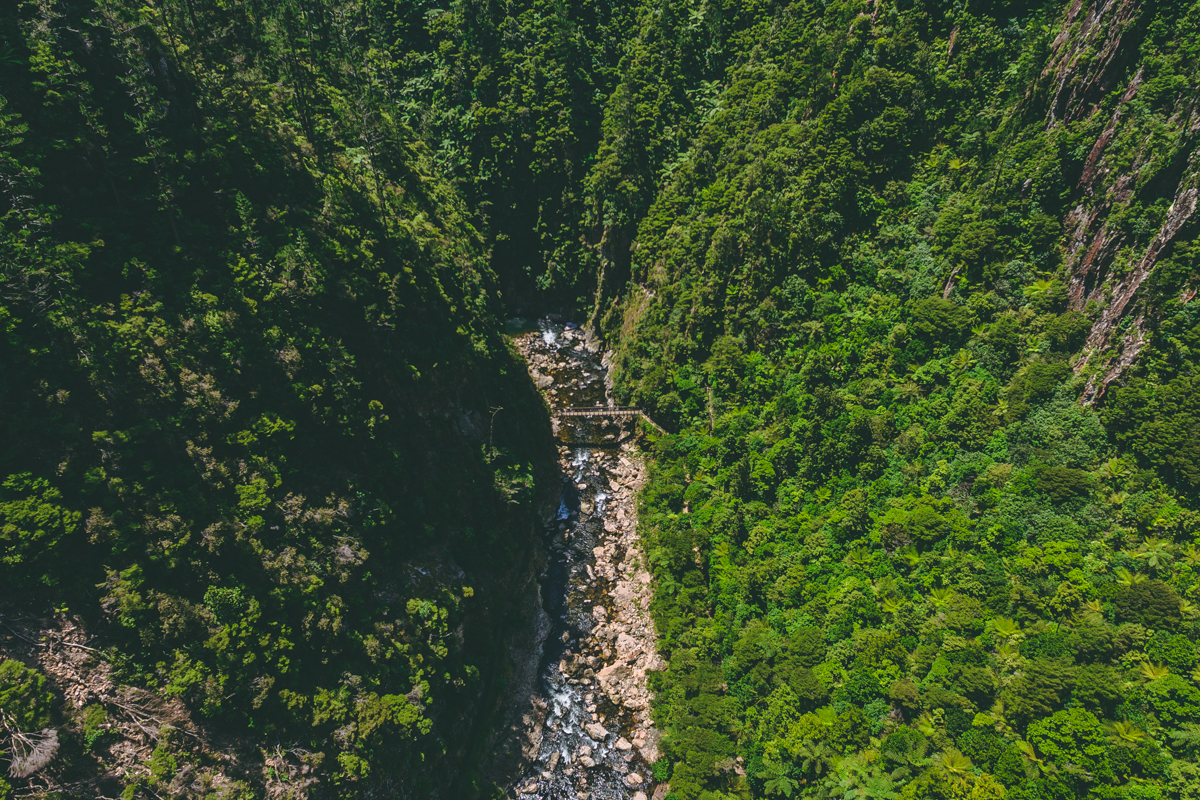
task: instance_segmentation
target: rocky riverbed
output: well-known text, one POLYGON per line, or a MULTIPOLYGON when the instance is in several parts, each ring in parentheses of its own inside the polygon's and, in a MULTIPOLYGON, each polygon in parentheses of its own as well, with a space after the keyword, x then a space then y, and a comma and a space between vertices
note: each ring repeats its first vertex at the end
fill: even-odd
MULTIPOLYGON (((528 764, 508 790, 510 797, 532 800, 660 800, 668 787, 654 785, 650 767, 658 757, 659 734, 650 719, 646 672, 663 668, 648 613, 652 590, 637 536, 636 495, 645 475, 633 445, 635 421, 566 417, 556 427, 564 489, 557 512, 547 528, 547 562, 539 587, 546 620, 539 685, 522 712, 521 746, 528 764)), ((536 329, 515 338, 531 375, 552 409, 613 404, 607 387, 605 364, 597 345, 582 329, 542 319, 536 329)))

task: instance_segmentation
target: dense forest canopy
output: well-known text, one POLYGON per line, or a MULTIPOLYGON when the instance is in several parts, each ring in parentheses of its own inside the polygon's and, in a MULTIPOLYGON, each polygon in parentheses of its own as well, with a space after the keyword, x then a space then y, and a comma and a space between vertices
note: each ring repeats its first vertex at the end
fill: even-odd
MULTIPOLYGON (((175 702, 211 737, 193 753, 185 734, 162 737, 149 775, 122 782, 126 796, 474 795, 493 791, 482 771, 494 721, 484 712, 504 689, 510 587, 528 567, 542 488, 553 492, 546 415, 501 335, 505 315, 555 310, 587 317, 613 353, 615 393, 674 431, 652 440, 641 515, 665 670, 653 678, 655 718, 667 736, 653 776, 674 800, 777 798, 1200 799, 1200 247, 1197 243, 1200 3, 1120 0, 429 0, 27 1, 0 10, 0 360, 0 568, 6 615, 38 602, 91 626, 116 684, 175 702), (209 784, 174 781, 186 764, 209 784)), ((59 730, 62 782, 104 772, 106 706, 73 712, 35 664, 0 661, 3 730, 59 730)))
MULTIPOLYGON (((652 192, 613 199, 610 225, 635 225, 628 283, 597 305, 606 333, 617 349, 619 392, 674 424, 678 434, 657 441, 643 522, 657 581, 655 615, 669 669, 657 678, 658 718, 669 734, 661 774, 677 797, 1127 798, 1194 797, 1200 778, 1193 741, 1200 728, 1198 495, 1195 416, 1196 146, 1200 6, 1178 3, 764 3, 717 41, 739 49, 710 105, 663 118, 695 129, 685 153, 651 163, 652 192)), ((610 127, 626 113, 617 98, 663 96, 673 77, 626 74, 605 114, 610 127)), ((658 37, 678 37, 694 16, 653 34, 629 60, 656 58, 658 37)), ((615 136, 601 147, 613 161, 647 155, 650 146, 626 155, 615 136)))

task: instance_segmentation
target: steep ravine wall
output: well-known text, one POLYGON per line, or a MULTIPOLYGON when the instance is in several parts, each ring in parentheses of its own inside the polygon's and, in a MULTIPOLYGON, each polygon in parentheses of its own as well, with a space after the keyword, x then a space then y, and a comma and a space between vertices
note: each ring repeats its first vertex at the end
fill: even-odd
POLYGON ((1088 371, 1088 380, 1081 400, 1093 405, 1136 359, 1146 342, 1145 311, 1136 301, 1140 289, 1177 237, 1195 223, 1199 177, 1196 145, 1200 118, 1194 99, 1185 97, 1171 110, 1166 130, 1148 130, 1129 115, 1129 106, 1144 82, 1144 66, 1133 70, 1147 9, 1126 0, 1100 0, 1084 6, 1082 0, 1074 0, 1065 13, 1050 61, 1042 74, 1054 86, 1047 110, 1048 129, 1105 113, 1104 99, 1119 96, 1106 124, 1090 149, 1075 188, 1079 198, 1063 219, 1065 262, 1069 277, 1069 308, 1083 312, 1091 303, 1102 308, 1087 338, 1084 354, 1075 363, 1076 374, 1088 371), (1132 243, 1118 225, 1110 225, 1110 219, 1136 201, 1155 194, 1174 196, 1161 225, 1148 244, 1132 243), (1131 162, 1117 154, 1136 153, 1131 162), (1128 314, 1133 314, 1132 323, 1121 325, 1128 314))
MULTIPOLYGON (((658 198, 631 241, 632 277, 618 302, 598 304, 596 316, 618 355, 614 367, 619 401, 677 415, 679 435, 655 451, 665 464, 646 497, 660 581, 700 587, 695 601, 660 594, 665 646, 712 667, 712 695, 746 707, 745 725, 706 752, 691 736, 698 667, 667 671, 658 704, 676 787, 763 794, 800 776, 815 780, 807 766, 782 771, 756 746, 783 738, 785 702, 759 717, 783 669, 754 666, 759 653, 792 633, 787 614, 853 619, 853 629, 902 623, 834 610, 846 595, 797 585, 827 580, 818 570, 871 565, 878 577, 900 549, 941 546, 940 536, 901 538, 890 546, 879 522, 923 494, 960 507, 965 520, 985 518, 1002 482, 963 466, 971 457, 1014 473, 1028 465, 1015 427, 1053 396, 1062 413, 1090 421, 1119 471, 1136 458, 1105 438, 1095 406, 1156 338, 1196 291, 1194 268, 1176 258, 1195 234, 1200 190, 1194 39, 1196 8, 1112 0, 1066 0, 1023 7, 1029 16, 1010 20, 999 4, 966 3, 936 20, 917 14, 906 32, 922 39, 909 60, 896 55, 906 4, 864 3, 845 36, 850 7, 827 4, 788 35, 763 26, 754 56, 767 66, 735 71, 720 102, 674 172, 662 178, 658 198), (810 81, 826 52, 841 53, 836 89, 810 81), (745 775, 709 773, 734 749, 758 763, 745 775), (894 121, 915 130, 910 138, 875 139, 894 121), (716 657, 696 643, 715 629, 716 657), (685 523, 689 500, 708 514, 685 523), (934 97, 941 80, 963 94, 934 97), (1010 37, 1011 49, 980 45, 1010 37), (925 92, 920 103, 896 87, 925 92)), ((1005 533, 1043 546, 1055 537, 1022 518, 1005 533)), ((1037 455, 1081 478, 1096 462, 1037 455)), ((918 713, 892 696, 891 722, 911 722, 918 713)), ((832 670, 832 697, 845 699, 847 674, 832 670)), ((1057 427, 1038 447, 1050 451, 1066 433, 1057 427)), ((969 581, 955 575, 942 585, 959 593, 969 581)), ((888 591, 864 586, 865 607, 888 591)), ((1078 536, 1095 544, 1118 526, 1078 536)), ((1076 497, 1033 500, 1048 510, 1076 497)), ((1006 585, 1019 568, 1004 564, 1006 585)))
POLYGON ((376 5, 311 2, 303 7, 198 1, 156 7, 86 1, 6 4, 0 14, 0 253, 0 665, 5 703, 4 737, 54 730, 59 756, 17 779, 17 793, 58 792, 65 797, 207 796, 212 786, 249 796, 472 796, 496 697, 506 692, 502 658, 525 617, 520 599, 535 570, 539 491, 555 491, 548 416, 501 334, 503 306, 486 248, 463 200, 403 118, 396 94, 377 94, 381 72, 376 5), (6 700, 12 682, 32 686, 25 703, 6 700))
MULTIPOLYGON (((147 685, 130 676, 130 665, 114 645, 110 620, 47 603, 43 593, 19 592, 0 586, 0 663, 12 659, 38 670, 55 710, 50 722, 64 745, 45 768, 22 780, 0 775, 23 791, 63 791, 65 797, 118 796, 130 787, 179 798, 207 796, 197 790, 250 791, 254 797, 297 799, 329 796, 334 787, 328 759, 309 741, 266 744, 254 733, 206 717, 170 687, 147 685), (77 741, 90 737, 89 751, 104 759, 100 767, 74 751, 77 741), (154 764, 171 758, 174 773, 154 764), (97 710, 103 710, 103 722, 95 722, 97 710)), ((491 572, 465 566, 454 559, 447 542, 378 568, 392 577, 377 598, 397 615, 410 597, 395 593, 398 585, 419 596, 435 596, 469 583, 474 592, 449 635, 449 648, 479 671, 481 682, 469 688, 475 702, 430 706, 431 727, 425 741, 440 765, 432 781, 422 785, 388 775, 377 781, 362 780, 357 791, 408 800, 472 797, 487 785, 480 768, 493 752, 493 731, 502 725, 506 702, 535 683, 543 630, 538 581, 544 561, 542 521, 551 516, 559 498, 549 422, 540 404, 526 405, 517 393, 506 393, 510 415, 496 422, 534 431, 542 446, 533 445, 538 490, 531 502, 539 514, 517 514, 505 523, 516 553, 491 572)), ((468 399, 474 392, 463 384, 458 397, 432 402, 425 411, 436 429, 446 420, 481 447, 487 440, 486 414, 468 399)), ((423 703, 419 690, 407 697, 414 705, 423 703)), ((510 770, 521 762, 518 754, 508 760, 510 770)), ((453 435, 441 428, 440 442, 453 435)))

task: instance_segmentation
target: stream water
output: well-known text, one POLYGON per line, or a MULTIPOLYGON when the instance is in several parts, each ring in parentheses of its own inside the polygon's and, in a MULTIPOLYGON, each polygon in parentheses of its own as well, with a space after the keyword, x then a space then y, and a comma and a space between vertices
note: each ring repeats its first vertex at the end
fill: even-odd
MULTIPOLYGON (((537 705, 545 711, 537 757, 509 788, 508 796, 529 800, 646 800, 652 787, 648 759, 656 756, 658 737, 650 725, 645 704, 644 674, 635 671, 656 659, 648 623, 632 614, 630 580, 640 579, 648 592, 648 579, 634 574, 634 497, 641 467, 629 448, 634 422, 573 417, 560 419, 557 431, 563 486, 558 512, 545 530, 547 565, 541 581, 542 602, 551 624, 544 646, 537 705), (640 634, 650 642, 631 646, 640 634)), ((517 337, 517 343, 552 410, 609 404, 601 358, 579 328, 542 319, 535 330, 517 337)))

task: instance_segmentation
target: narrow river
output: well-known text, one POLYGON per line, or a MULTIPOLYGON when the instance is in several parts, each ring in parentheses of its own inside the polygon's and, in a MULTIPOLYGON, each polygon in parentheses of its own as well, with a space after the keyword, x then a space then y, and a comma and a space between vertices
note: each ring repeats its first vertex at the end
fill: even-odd
MULTIPOLYGON (((636 538, 636 493, 642 479, 642 466, 632 446, 635 421, 563 417, 557 427, 563 488, 558 511, 546 531, 547 566, 541 581, 541 600, 551 625, 543 649, 538 697, 532 699, 535 729, 526 734, 537 756, 509 788, 509 796, 526 800, 647 800, 665 795, 665 785, 655 792, 650 766, 658 756, 659 735, 650 722, 646 670, 664 667, 655 651, 653 629, 648 617, 650 582, 636 538)), ((537 385, 553 411, 571 407, 611 405, 605 382, 606 371, 598 350, 576 326, 541 319, 536 330, 517 337, 516 342, 537 385)))

